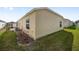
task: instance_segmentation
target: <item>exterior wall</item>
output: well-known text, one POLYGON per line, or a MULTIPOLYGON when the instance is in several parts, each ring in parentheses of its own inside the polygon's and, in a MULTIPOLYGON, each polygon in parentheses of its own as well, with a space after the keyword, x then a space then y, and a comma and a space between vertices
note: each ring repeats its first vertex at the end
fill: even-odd
POLYGON ((63 27, 63 19, 64 21, 63 17, 61 17, 55 14, 50 12, 47 10, 40 10, 37 12, 36 23, 36 38, 39 38, 46 35, 60 30, 63 29, 64 25, 63 27), (62 21, 62 27, 60 27, 60 21, 62 21))
POLYGON ((71 22, 70 20, 69 26, 72 26, 73 24, 72 20, 71 22))
POLYGON ((16 23, 13 23, 13 27, 16 28, 16 23))
POLYGON ((20 29, 31 37, 35 40, 36 40, 36 39, 41 37, 52 33, 63 29, 65 27, 70 25, 70 22, 66 21, 63 17, 59 16, 54 13, 50 12, 47 10, 41 9, 43 10, 39 10, 35 11, 32 13, 23 17, 22 19, 18 21, 18 28, 20 29), (30 24, 30 29, 27 29, 26 26, 26 20, 28 20, 29 18, 30 24), (60 22, 62 22, 62 27, 60 27, 60 22))
POLYGON ((75 27, 78 28, 79 30, 79 20, 73 23, 77 26, 75 27))
POLYGON ((36 12, 31 13, 30 15, 26 16, 18 22, 18 26, 21 30, 22 28, 23 33, 24 32, 34 39, 35 39, 35 24, 36 12), (27 29, 26 26, 26 20, 28 20, 29 18, 30 25, 30 29, 27 29))
POLYGON ((76 23, 76 27, 79 28, 79 23, 76 23))
POLYGON ((64 27, 68 27, 74 24, 73 23, 73 22, 70 21, 66 19, 64 21, 64 27))
POLYGON ((7 23, 0 22, 0 29, 4 27, 6 24, 7 23))
POLYGON ((18 27, 21 31, 23 27, 23 20, 20 20, 17 22, 18 24, 17 28, 18 27))
POLYGON ((11 23, 10 30, 15 32, 16 30, 16 23, 12 22, 14 23, 11 23))

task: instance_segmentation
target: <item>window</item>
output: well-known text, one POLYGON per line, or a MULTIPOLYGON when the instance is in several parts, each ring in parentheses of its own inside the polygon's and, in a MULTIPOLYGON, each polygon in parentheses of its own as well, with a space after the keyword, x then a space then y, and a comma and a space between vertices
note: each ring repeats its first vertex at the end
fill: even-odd
POLYGON ((4 26, 4 24, 1 25, 4 26))
POLYGON ((29 20, 26 20, 26 23, 29 23, 29 20))
POLYGON ((30 19, 26 20, 26 28, 29 29, 30 29, 29 22, 29 20, 30 19))
POLYGON ((62 27, 62 21, 60 21, 60 27, 62 27))

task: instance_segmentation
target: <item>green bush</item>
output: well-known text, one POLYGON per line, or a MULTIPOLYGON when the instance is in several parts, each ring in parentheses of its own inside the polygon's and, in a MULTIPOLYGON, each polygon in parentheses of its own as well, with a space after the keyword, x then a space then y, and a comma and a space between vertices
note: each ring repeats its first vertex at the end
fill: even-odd
POLYGON ((73 26, 66 27, 66 29, 76 29, 76 25, 71 25, 73 26))

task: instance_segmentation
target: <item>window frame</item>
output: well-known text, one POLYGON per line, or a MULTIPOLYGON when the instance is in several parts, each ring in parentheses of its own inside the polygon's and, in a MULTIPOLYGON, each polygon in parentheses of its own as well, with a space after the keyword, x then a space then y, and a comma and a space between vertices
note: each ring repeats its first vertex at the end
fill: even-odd
POLYGON ((62 21, 58 22, 61 23, 59 25, 61 29, 62 26, 62 21))
POLYGON ((28 18, 26 21, 26 29, 30 29, 30 20, 28 18))

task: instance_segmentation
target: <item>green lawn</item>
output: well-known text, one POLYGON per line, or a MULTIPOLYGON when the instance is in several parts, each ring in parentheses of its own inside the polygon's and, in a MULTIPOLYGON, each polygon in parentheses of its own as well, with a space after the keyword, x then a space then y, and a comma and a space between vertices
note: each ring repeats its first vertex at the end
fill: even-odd
POLYGON ((0 50, 3 51, 11 51, 22 50, 17 44, 16 37, 16 33, 15 32, 7 31, 3 33, 0 35, 0 50))
POLYGON ((75 29, 64 29, 67 31, 72 33, 73 35, 73 41, 72 50, 75 51, 79 51, 79 30, 75 29))
POLYGON ((36 40, 36 41, 32 43, 28 50, 41 51, 71 51, 72 49, 73 35, 69 32, 62 30, 61 31, 51 34, 36 40))
POLYGON ((6 30, 0 30, 0 35, 2 35, 5 31, 6 30))
POLYGON ((3 32, 0 32, 0 34, 1 36, 3 32))
POLYGON ((1 34, 0 37, 0 50, 3 51, 16 51, 20 50, 18 51, 24 50, 29 51, 27 50, 36 51, 65 51, 78 50, 79 52, 79 30, 71 29, 64 29, 66 30, 62 30, 48 35, 38 39, 31 44, 32 45, 25 47, 27 46, 24 47, 18 46, 16 39, 16 33, 15 32, 7 31, 1 34))

